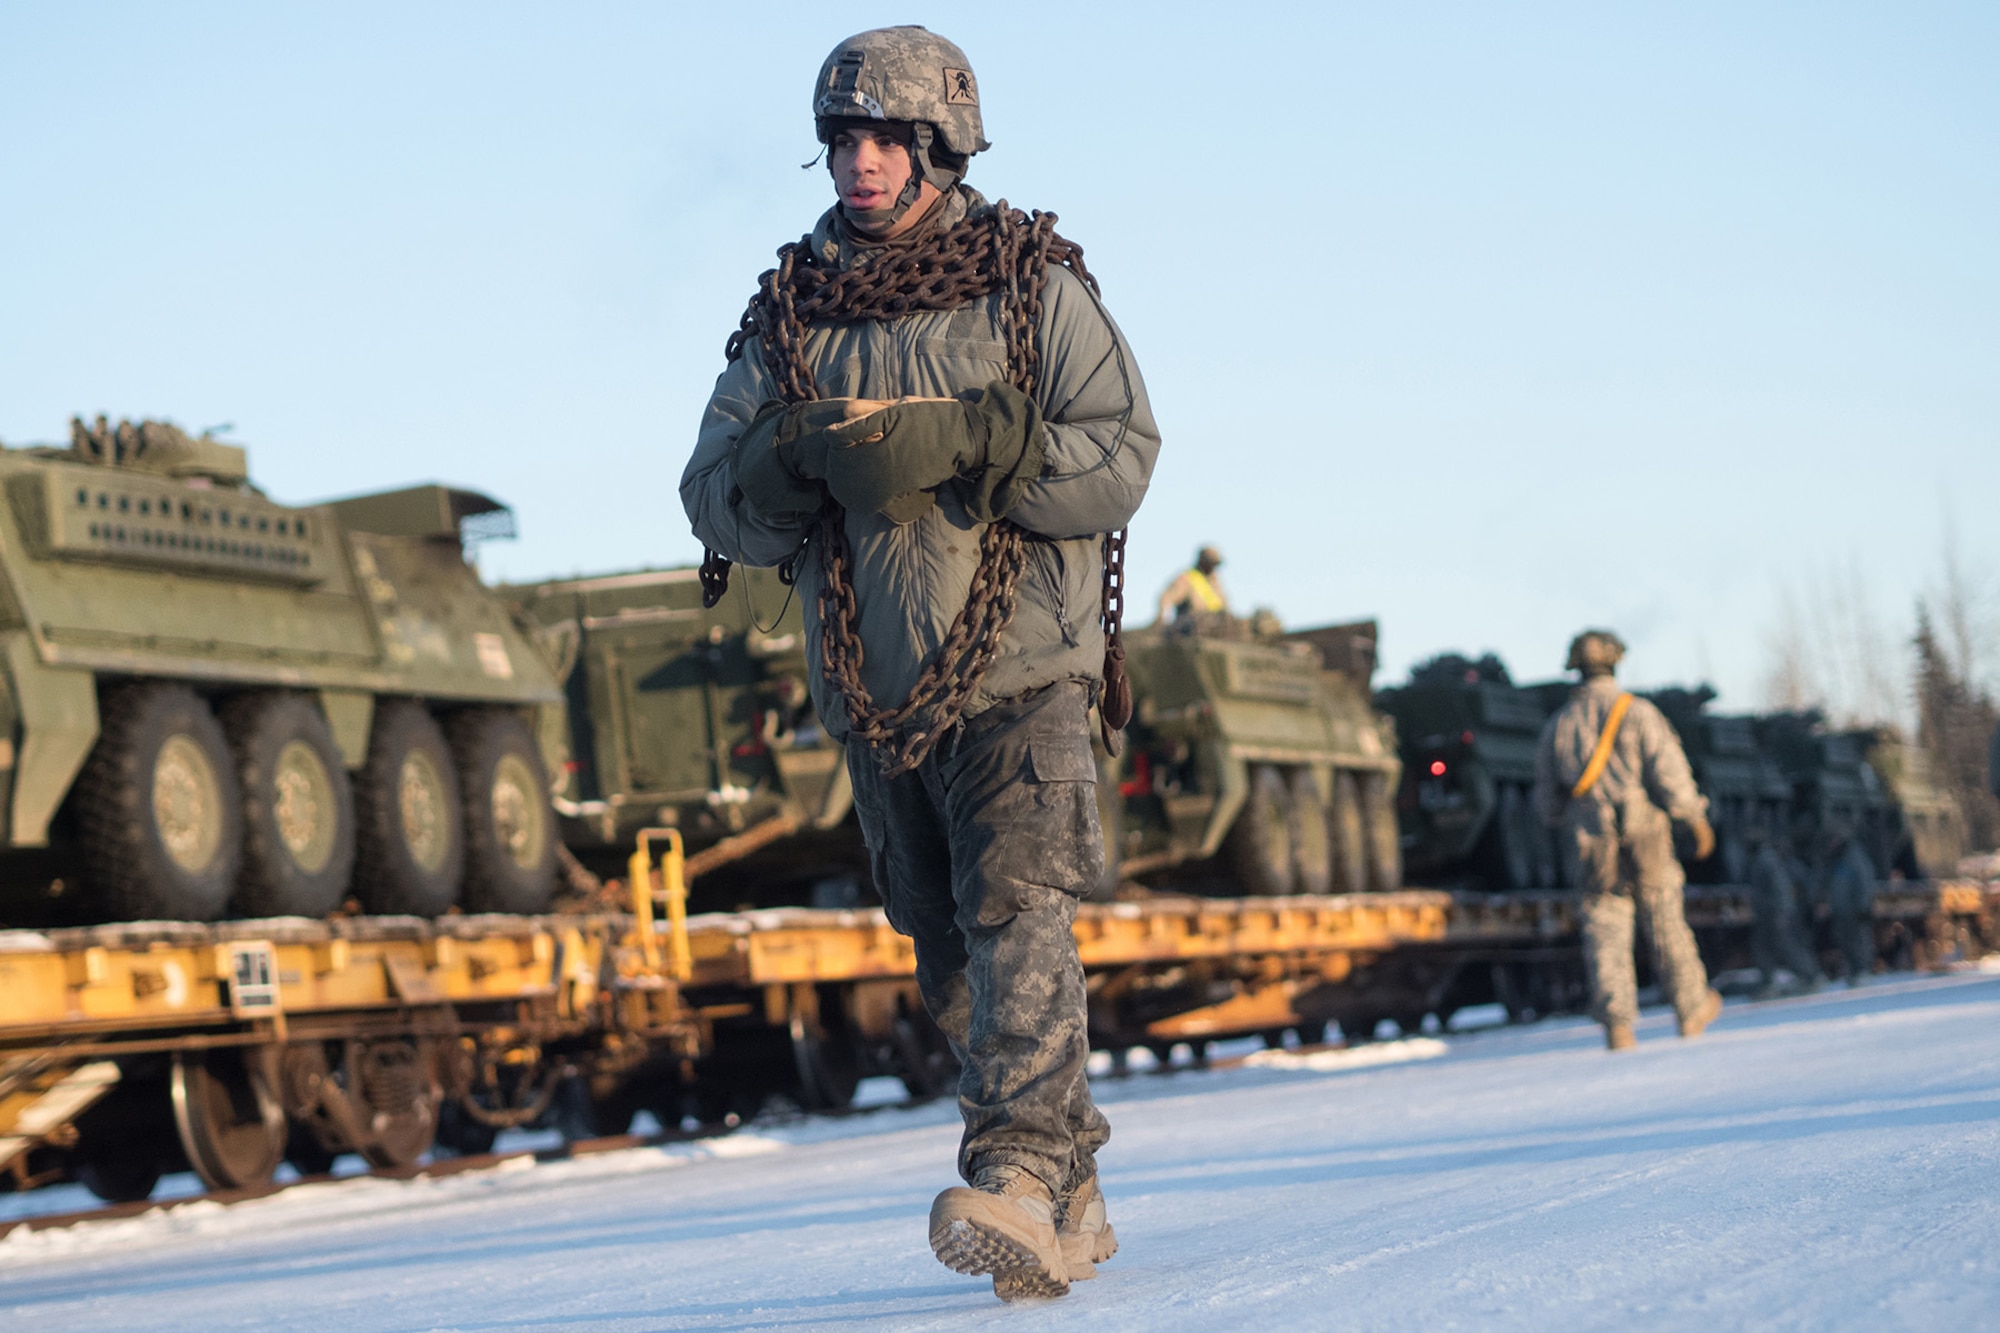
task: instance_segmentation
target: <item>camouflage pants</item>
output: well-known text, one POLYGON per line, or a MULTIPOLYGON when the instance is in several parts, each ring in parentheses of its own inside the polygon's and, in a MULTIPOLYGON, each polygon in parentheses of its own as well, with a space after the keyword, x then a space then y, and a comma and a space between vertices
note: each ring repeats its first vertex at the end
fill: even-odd
POLYGON ((1802 925, 1792 893, 1782 885, 1753 884, 1751 899, 1753 914, 1750 949, 1753 964, 1768 984, 1781 967, 1803 981, 1811 981, 1819 976, 1820 970, 1802 925))
POLYGON ((1622 834, 1595 818, 1572 818, 1565 830, 1565 848, 1574 881, 1583 889, 1583 939, 1586 968, 1592 992, 1591 1015, 1607 1027, 1635 1025, 1638 1017, 1635 953, 1635 918, 1649 937, 1661 986, 1683 1020, 1698 1011, 1708 991, 1707 975, 1684 915, 1684 875, 1673 853, 1670 828, 1663 814, 1638 829, 1622 834))
POLYGON ((858 816, 889 922, 915 942, 918 983, 928 1009, 963 1064, 958 1097, 965 1126, 958 1169, 969 1182, 983 1164, 1012 1164, 1033 1171, 1058 1194, 1096 1172, 1094 1154, 1109 1137, 1109 1125, 1091 1100, 1084 1069, 1088 1055, 1085 985, 1072 928, 1079 899, 1101 878, 1104 854, 1096 807, 1096 773, 1088 729, 1086 689, 1078 683, 1061 683, 992 707, 945 736, 917 771, 887 780, 866 745, 849 744, 848 759, 858 816))

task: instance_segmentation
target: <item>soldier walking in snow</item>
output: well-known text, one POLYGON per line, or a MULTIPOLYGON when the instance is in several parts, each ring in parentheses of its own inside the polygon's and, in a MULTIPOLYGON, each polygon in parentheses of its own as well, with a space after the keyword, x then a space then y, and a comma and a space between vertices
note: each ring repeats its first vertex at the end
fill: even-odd
POLYGON ((1634 952, 1635 916, 1645 925, 1663 989, 1674 1004, 1682 1037, 1699 1036, 1721 1010, 1721 997, 1711 988, 1684 915, 1684 874, 1672 848, 1671 823, 1683 823, 1694 832, 1697 860, 1712 854, 1715 839, 1679 739, 1655 705, 1619 689, 1614 674, 1626 646, 1609 630, 1586 630, 1572 641, 1566 666, 1582 676, 1566 704, 1544 725, 1537 751, 1534 805, 1545 822, 1558 829, 1571 881, 1583 889, 1584 953, 1592 994, 1592 1015, 1606 1028, 1608 1048, 1615 1051, 1635 1046, 1638 1014, 1634 952))
POLYGON ((709 546, 704 588, 719 598, 730 560, 788 569, 803 596, 818 713, 846 746, 856 808, 888 919, 914 941, 922 996, 962 1063, 960 1171, 970 1187, 944 1190, 931 1209, 930 1240, 938 1259, 959 1272, 990 1275, 1001 1298, 1061 1295, 1117 1248, 1098 1188, 1095 1155, 1110 1132, 1089 1094, 1084 980, 1072 928, 1078 901, 1102 876, 1088 710, 1102 691, 1107 721, 1122 722, 1114 576, 1123 534, 1146 489, 1159 441, 1133 354, 1102 305, 1077 248, 1053 232, 1053 217, 995 206, 962 182, 972 156, 985 148, 977 82, 961 49, 917 26, 866 31, 838 45, 820 69, 812 107, 839 200, 760 282, 707 408, 680 490, 696 534, 709 546))
POLYGON ((1821 974, 1802 924, 1798 901, 1799 884, 1777 835, 1759 826, 1751 831, 1758 844, 1751 868, 1751 899, 1753 914, 1751 941, 1752 960, 1762 976, 1757 998, 1768 998, 1778 993, 1777 974, 1780 968, 1788 969, 1802 986, 1817 988, 1821 974))
POLYGON ((1831 867, 1827 875, 1825 898, 1834 943, 1845 959, 1847 986, 1859 986, 1863 978, 1873 974, 1876 954, 1872 909, 1876 880, 1875 867, 1851 826, 1838 822, 1831 828, 1831 867))

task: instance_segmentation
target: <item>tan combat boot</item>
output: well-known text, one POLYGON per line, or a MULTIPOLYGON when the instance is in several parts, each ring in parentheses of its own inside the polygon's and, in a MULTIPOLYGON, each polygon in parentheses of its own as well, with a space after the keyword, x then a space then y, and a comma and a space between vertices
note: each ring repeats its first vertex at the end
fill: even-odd
POLYGON ((1115 1233, 1108 1221, 1104 1200, 1093 1175, 1065 1195, 1063 1220, 1058 1235, 1066 1265, 1068 1278, 1072 1283, 1096 1277, 1096 1265, 1109 1259, 1119 1249, 1115 1233))
POLYGON ((939 1261, 956 1272, 971 1275, 992 1274, 995 1294, 1005 1301, 1068 1294, 1068 1264, 1056 1230, 1053 1192, 1032 1172, 1008 1164, 980 1169, 973 1186, 945 1189, 935 1200, 930 1215, 930 1242, 939 1261))
POLYGON ((1631 1050, 1636 1046, 1636 1035, 1633 1027, 1628 1024, 1608 1024, 1606 1030, 1607 1049, 1611 1051, 1631 1050))
POLYGON ((1701 1004, 1693 1014, 1679 1017, 1679 1035, 1684 1038, 1692 1038, 1700 1036, 1721 1012, 1723 1007, 1723 997, 1711 987, 1706 992, 1701 1004))

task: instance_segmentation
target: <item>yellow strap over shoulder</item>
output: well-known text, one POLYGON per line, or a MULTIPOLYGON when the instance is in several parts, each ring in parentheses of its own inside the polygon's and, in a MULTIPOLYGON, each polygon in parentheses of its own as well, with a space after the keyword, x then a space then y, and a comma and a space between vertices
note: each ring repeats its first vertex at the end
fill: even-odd
POLYGON ((1629 693, 1621 693, 1612 704, 1597 742, 1586 768, 1572 789, 1572 797, 1582 798, 1595 786, 1607 766, 1621 724, 1635 697, 1629 693))
POLYGON ((1197 610, 1207 612, 1220 612, 1226 608, 1226 602, 1214 584, 1201 570, 1192 568, 1185 574, 1197 610))

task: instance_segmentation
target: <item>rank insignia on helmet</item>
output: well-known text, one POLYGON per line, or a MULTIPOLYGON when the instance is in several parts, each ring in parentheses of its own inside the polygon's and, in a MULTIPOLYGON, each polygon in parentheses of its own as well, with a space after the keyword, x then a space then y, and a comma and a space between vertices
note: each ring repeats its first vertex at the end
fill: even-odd
POLYGON ((946 85, 945 99, 947 104, 958 105, 978 105, 976 86, 970 70, 946 67, 943 71, 946 85))

